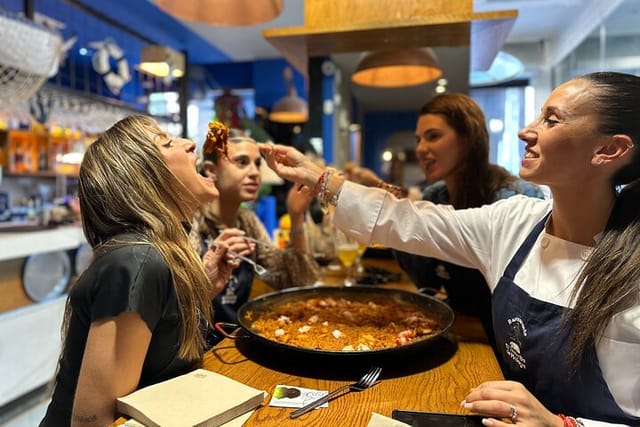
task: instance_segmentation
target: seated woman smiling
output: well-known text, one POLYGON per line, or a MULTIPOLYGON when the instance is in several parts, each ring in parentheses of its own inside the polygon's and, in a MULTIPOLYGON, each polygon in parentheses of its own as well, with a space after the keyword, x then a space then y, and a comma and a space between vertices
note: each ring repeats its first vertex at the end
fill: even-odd
MULTIPOLYGON (((231 128, 226 154, 215 151, 204 154, 204 174, 214 180, 219 197, 197 210, 193 218, 190 239, 192 247, 201 253, 205 253, 211 244, 225 243, 229 249, 254 261, 266 268, 269 273, 260 277, 266 284, 276 289, 287 287, 310 285, 315 282, 318 268, 312 254, 308 253, 304 228, 305 214, 314 196, 310 190, 291 191, 287 199, 287 208, 291 218, 290 246, 283 250, 276 247, 254 211, 242 205, 257 199, 260 189, 262 160, 257 143, 241 131, 231 128)), ((222 292, 213 299, 214 322, 237 322, 237 310, 249 299, 255 273, 252 265, 243 260, 232 274, 222 292)), ((222 338, 210 330, 209 341, 213 345, 222 338)))

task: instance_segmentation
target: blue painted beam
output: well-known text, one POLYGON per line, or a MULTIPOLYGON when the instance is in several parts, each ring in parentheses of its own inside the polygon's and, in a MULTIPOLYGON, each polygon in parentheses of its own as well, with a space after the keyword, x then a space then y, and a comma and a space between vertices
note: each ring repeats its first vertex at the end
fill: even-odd
MULTIPOLYGON (((187 27, 178 20, 163 11, 152 2, 147 0, 73 0, 73 1, 126 27, 131 29, 145 38, 158 44, 166 45, 178 51, 188 51, 190 63, 199 64, 231 61, 228 56, 187 27)), ((78 8, 62 0, 37 0, 35 10, 50 15, 65 14, 65 8, 78 8)), ((146 45, 146 41, 141 41, 146 45)))

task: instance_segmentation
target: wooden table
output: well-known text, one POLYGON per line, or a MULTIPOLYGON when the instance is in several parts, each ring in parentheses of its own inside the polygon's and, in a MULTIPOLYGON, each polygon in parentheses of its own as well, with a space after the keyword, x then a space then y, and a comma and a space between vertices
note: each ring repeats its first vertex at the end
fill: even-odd
MULTIPOLYGON (((394 409, 401 409, 456 413, 466 413, 459 405, 469 390, 484 381, 503 379, 497 361, 478 320, 457 314, 455 323, 446 338, 428 348, 411 362, 404 359, 397 360, 397 369, 384 369, 381 382, 372 388, 358 393, 351 393, 330 402, 329 407, 315 410, 295 420, 288 419, 293 409, 264 406, 258 409, 244 426, 278 426, 282 425, 301 426, 366 426, 373 411, 389 417, 394 409)), ((330 367, 305 366, 303 361, 296 367, 271 360, 266 363, 258 357, 247 358, 241 343, 225 339, 205 354, 201 363, 202 367, 222 374, 272 394, 276 385, 281 384, 323 390, 331 390, 355 380, 368 369, 369 365, 354 367, 350 378, 331 375, 331 371, 340 371, 340 366, 330 367), (324 368, 325 375, 317 375, 324 368)), ((367 260, 366 264, 379 266, 393 270, 397 268, 392 260, 367 260)), ((383 285, 391 288, 412 289, 410 284, 404 275, 402 281, 383 285)))

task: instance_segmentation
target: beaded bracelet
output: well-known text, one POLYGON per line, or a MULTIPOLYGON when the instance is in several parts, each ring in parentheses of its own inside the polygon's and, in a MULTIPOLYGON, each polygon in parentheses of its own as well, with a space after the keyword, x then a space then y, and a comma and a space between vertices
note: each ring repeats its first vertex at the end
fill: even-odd
POLYGON ((408 190, 395 184, 387 183, 381 180, 377 183, 377 187, 383 189, 392 194, 397 198, 405 198, 408 194, 408 190))
POLYGON ((319 188, 317 194, 317 196, 322 204, 325 201, 328 183, 328 179, 330 175, 330 171, 327 167, 319 179, 319 188))
POLYGON ((580 421, 578 420, 573 417, 567 416, 563 414, 558 414, 558 415, 563 421, 564 427, 582 427, 585 425, 580 421))
POLYGON ((337 204, 341 190, 342 190, 342 183, 339 188, 337 190, 332 197, 329 202, 333 207, 337 206, 337 204))
POLYGON ((323 172, 319 177, 313 189, 313 192, 318 195, 319 195, 320 192, 323 186, 323 184, 325 180, 325 173, 323 172))
POLYGON ((330 201, 328 199, 328 186, 329 180, 331 176, 336 170, 330 167, 327 167, 325 170, 319 192, 318 193, 318 199, 319 197, 321 211, 326 215, 329 210, 329 206, 330 201))

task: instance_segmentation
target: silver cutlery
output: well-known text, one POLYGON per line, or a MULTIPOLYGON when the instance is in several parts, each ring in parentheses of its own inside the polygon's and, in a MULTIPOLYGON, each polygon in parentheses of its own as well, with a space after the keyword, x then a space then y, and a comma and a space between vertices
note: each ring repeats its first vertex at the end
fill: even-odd
MULTIPOLYGON (((229 249, 228 249, 226 253, 230 255, 246 262, 252 265, 255 272, 258 276, 262 276, 267 274, 268 270, 264 267, 253 260, 245 256, 239 254, 229 249)), ((212 247, 217 244, 211 239, 206 239, 206 243, 208 247, 212 247)))
MULTIPOLYGON (((273 243, 248 236, 244 235, 246 236, 241 236, 243 240, 251 241, 252 242, 260 245, 267 246, 273 246, 273 243)), ((218 227, 218 232, 222 232, 225 228, 223 227, 218 227)))
POLYGON ((327 402, 335 397, 344 395, 352 391, 362 391, 375 385, 382 371, 382 368, 374 366, 355 383, 345 385, 310 403, 294 411, 290 414, 290 418, 294 419, 309 412, 315 408, 327 402), (341 393, 346 389, 347 393, 341 393))
POLYGON ((254 243, 265 246, 272 246, 274 245, 270 242, 268 242, 250 237, 248 236, 242 236, 242 239, 253 242, 254 243))

